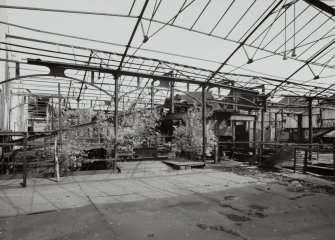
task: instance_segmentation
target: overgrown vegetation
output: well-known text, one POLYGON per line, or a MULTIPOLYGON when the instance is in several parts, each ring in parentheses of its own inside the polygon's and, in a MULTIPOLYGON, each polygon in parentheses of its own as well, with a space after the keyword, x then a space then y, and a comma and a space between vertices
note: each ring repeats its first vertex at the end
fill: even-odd
MULTIPOLYGON (((173 144, 178 152, 184 154, 189 155, 191 159, 195 159, 200 157, 202 153, 203 144, 202 129, 202 113, 198 108, 194 107, 194 108, 190 109, 187 114, 186 125, 182 125, 175 127, 174 131, 173 144)), ((210 155, 213 151, 215 146, 215 135, 213 131, 208 129, 208 125, 206 130, 207 136, 206 155, 210 155)))
POLYGON ((119 150, 130 152, 135 148, 137 148, 150 141, 150 137, 154 136, 157 134, 155 130, 157 126, 157 123, 161 117, 157 110, 142 110, 144 111, 136 112, 128 117, 123 117, 122 123, 119 123, 118 130, 117 139, 115 140, 114 126, 107 121, 100 121, 101 127, 110 131, 104 131, 104 140, 105 138, 104 146, 107 151, 107 157, 113 157, 114 149, 115 145, 117 145, 119 150))

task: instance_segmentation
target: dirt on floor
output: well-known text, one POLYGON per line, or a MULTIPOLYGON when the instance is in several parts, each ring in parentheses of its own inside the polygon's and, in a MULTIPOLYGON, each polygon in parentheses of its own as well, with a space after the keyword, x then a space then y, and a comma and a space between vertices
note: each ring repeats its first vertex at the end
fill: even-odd
MULTIPOLYGON (((141 163, 121 166, 129 171, 123 176, 96 175, 84 178, 77 178, 61 183, 63 191, 70 189, 73 194, 88 201, 83 206, 71 207, 0 217, 0 240, 22 239, 26 240, 45 239, 49 240, 64 239, 102 239, 123 239, 128 240, 154 239, 165 240, 190 239, 194 240, 213 239, 251 240, 270 239, 313 239, 328 240, 335 238, 335 201, 332 182, 324 183, 325 188, 320 189, 316 180, 300 177, 301 189, 292 192, 288 187, 299 176, 288 177, 286 173, 274 173, 238 165, 231 168, 225 168, 221 166, 206 166, 212 169, 184 171, 172 171, 159 164, 153 163, 145 165, 141 163)), ((25 200, 26 195, 15 189, 6 189, 0 200, 1 205, 5 205, 3 201, 11 201, 19 205, 18 199, 25 200)), ((51 192, 56 192, 59 185, 47 185, 49 190, 45 193, 41 185, 32 186, 33 194, 39 194, 53 203, 51 192)))

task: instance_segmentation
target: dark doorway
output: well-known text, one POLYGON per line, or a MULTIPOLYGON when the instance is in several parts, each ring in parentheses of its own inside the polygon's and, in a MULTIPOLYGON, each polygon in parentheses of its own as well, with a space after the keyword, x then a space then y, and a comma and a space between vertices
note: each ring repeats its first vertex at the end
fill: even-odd
MULTIPOLYGON (((245 121, 238 121, 240 122, 235 122, 235 141, 238 142, 240 141, 247 142, 249 141, 249 133, 247 130, 247 122, 245 121)), ((248 151, 249 145, 248 143, 237 143, 236 142, 235 147, 238 152, 244 152, 248 151)))

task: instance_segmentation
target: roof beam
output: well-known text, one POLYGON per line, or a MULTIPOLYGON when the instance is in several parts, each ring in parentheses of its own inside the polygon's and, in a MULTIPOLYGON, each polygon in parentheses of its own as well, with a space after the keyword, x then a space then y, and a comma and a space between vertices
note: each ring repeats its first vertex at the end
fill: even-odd
POLYGON ((123 63, 126 56, 128 52, 129 48, 131 45, 132 41, 134 37, 138 27, 141 21, 145 10, 149 1, 150 0, 146 0, 139 16, 136 23, 130 38, 126 47, 125 51, 119 64, 118 70, 120 71, 122 68, 123 63))
POLYGON ((333 16, 335 16, 335 9, 323 2, 319 0, 303 0, 307 3, 314 6, 319 9, 333 16))
POLYGON ((137 72, 115 69, 108 68, 104 68, 97 66, 90 66, 79 64, 62 63, 60 62, 45 61, 40 59, 33 59, 27 58, 27 64, 35 65, 44 66, 48 67, 51 71, 50 70, 50 75, 64 77, 65 73, 64 73, 66 69, 83 70, 92 71, 96 72, 107 73, 115 75, 119 74, 120 75, 131 76, 150 79, 173 82, 173 81, 178 82, 209 86, 210 87, 219 87, 225 89, 233 89, 242 91, 253 94, 258 94, 257 91, 246 88, 224 85, 226 84, 212 83, 186 78, 174 77, 166 75, 159 75, 137 72))

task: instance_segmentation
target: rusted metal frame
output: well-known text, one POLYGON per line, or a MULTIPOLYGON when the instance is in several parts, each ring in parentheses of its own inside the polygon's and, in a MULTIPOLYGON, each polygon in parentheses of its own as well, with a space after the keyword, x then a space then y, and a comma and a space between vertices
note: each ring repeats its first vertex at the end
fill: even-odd
POLYGON ((126 46, 126 48, 123 54, 119 64, 118 70, 119 72, 122 68, 123 63, 126 56, 128 52, 129 48, 131 45, 132 41, 134 37, 138 27, 142 19, 142 17, 149 1, 150 0, 146 0, 139 16, 138 17, 137 21, 134 28, 130 38, 126 46))
MULTIPOLYGON (((61 77, 65 77, 70 79, 74 79, 66 76, 62 73, 67 69, 86 70, 106 73, 131 76, 146 78, 151 78, 155 80, 182 82, 201 85, 205 84, 210 87, 219 87, 227 89, 233 89, 251 93, 255 94, 259 93, 257 91, 248 89, 247 88, 243 88, 216 83, 210 82, 206 82, 175 77, 172 77, 164 75, 157 75, 145 73, 134 72, 121 70, 109 69, 102 68, 95 66, 88 66, 75 64, 46 61, 35 59, 28 59, 27 62, 28 64, 44 66, 48 67, 53 70, 49 75, 54 76, 60 76, 57 74, 61 73, 61 77)), ((45 76, 45 74, 41 74, 37 76, 45 76)), ((76 79, 76 81, 82 81, 77 79, 76 79)), ((0 84, 4 82, 3 80, 0 84)), ((91 83, 86 83, 89 84, 91 83)))
MULTIPOLYGON (((313 60, 325 51, 331 46, 335 43, 335 40, 332 40, 331 42, 326 45, 328 46, 326 46, 321 50, 304 63, 304 64, 295 71, 292 74, 279 84, 266 95, 271 96, 272 93, 277 92, 275 91, 290 79, 297 73, 310 63, 313 60)), ((322 92, 330 88, 331 86, 329 86, 329 87, 322 91, 322 92)), ((320 94, 320 92, 316 95, 316 96, 320 94)), ((334 85, 335 85, 334 83, 332 86, 334 85)))
POLYGON ((246 42, 256 31, 272 14, 283 1, 284 0, 279 0, 279 1, 275 6, 275 7, 271 9, 271 10, 262 20, 248 35, 237 47, 219 67, 206 81, 207 82, 211 81, 215 76, 216 74, 220 72, 220 71, 235 54, 246 42))
MULTIPOLYGON (((49 44, 56 44, 52 42, 35 39, 29 38, 20 37, 13 35, 7 35, 7 37, 17 39, 28 41, 34 41, 49 44)), ((59 44, 59 46, 70 47, 74 47, 83 50, 87 50, 87 48, 77 46, 73 46, 65 44, 59 44)), ((112 54, 122 56, 122 54, 115 53, 111 52, 104 51, 96 49, 91 49, 89 50, 98 51, 108 54, 112 54)), ((275 79, 264 77, 260 77, 259 76, 260 80, 265 79, 272 81, 276 81, 280 82, 284 80, 275 79)), ((311 87, 310 85, 300 83, 296 83, 291 81, 286 81, 289 83, 302 86, 311 87)), ((141 57, 133 56, 133 58, 143 59, 155 61, 159 61, 161 60, 156 59, 152 59, 141 57)), ((256 77, 251 75, 238 74, 226 73, 224 74, 231 75, 239 75, 248 77, 248 76, 252 77, 256 77)), ((180 65, 187 68, 196 69, 201 69, 190 66, 184 65, 180 65)), ((163 63, 174 64, 173 62, 161 61, 163 63)), ((203 71, 207 71, 211 72, 210 70, 202 69, 203 71)), ((322 89, 322 87, 318 87, 321 89, 322 89)))

